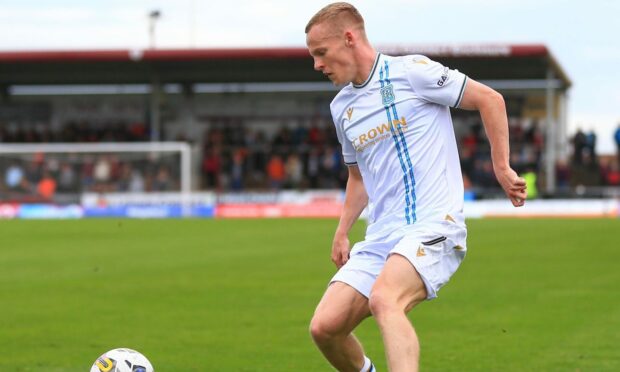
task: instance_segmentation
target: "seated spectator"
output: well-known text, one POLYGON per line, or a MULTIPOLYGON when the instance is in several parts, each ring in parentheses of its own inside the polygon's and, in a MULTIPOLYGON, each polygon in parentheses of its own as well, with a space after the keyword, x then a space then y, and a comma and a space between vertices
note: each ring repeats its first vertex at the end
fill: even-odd
POLYGON ((269 180, 271 188, 275 190, 279 190, 282 186, 283 182, 285 178, 285 168, 282 159, 279 155, 272 155, 267 165, 267 173, 269 180))
POLYGON ((131 173, 128 191, 136 193, 143 192, 145 191, 145 182, 144 178, 142 174, 139 170, 135 169, 131 171, 131 173))
POLYGON ((37 185, 37 193, 42 197, 47 200, 51 200, 55 194, 56 188, 56 182, 47 169, 43 174, 43 176, 37 185))
POLYGON ((612 162, 612 164, 608 172, 607 171, 606 184, 609 186, 620 186, 620 167, 619 167, 617 162, 612 162))
POLYGON ((23 188, 24 186, 23 182, 25 181, 25 174, 23 169, 17 162, 8 167, 5 173, 5 182, 6 186, 10 189, 17 190, 23 188))
POLYGON ((164 166, 160 166, 154 179, 152 185, 152 191, 168 191, 173 189, 172 181, 171 179, 169 170, 164 166))
POLYGON ((619 123, 618 127, 614 133, 614 140, 616 145, 617 151, 617 164, 619 164, 620 166, 620 125, 619 123))
POLYGON ((303 177, 303 165, 299 157, 296 153, 292 153, 287 158, 285 167, 286 179, 287 187, 292 188, 298 188, 301 184, 303 177))
POLYGON ((203 160, 202 165, 202 169, 205 180, 205 186, 208 188, 214 188, 218 189, 220 185, 220 176, 222 165, 222 158, 217 148, 209 147, 207 153, 203 160))
POLYGON ((244 186, 245 154, 244 156, 245 151, 238 150, 234 152, 232 157, 230 173, 230 185, 232 191, 239 191, 243 190, 244 186))
POLYGON ((77 191, 77 176, 74 169, 71 164, 67 163, 62 163, 59 173, 58 180, 58 191, 65 192, 73 192, 77 191))
POLYGON ((556 184, 559 190, 563 191, 567 189, 570 185, 570 181, 571 177, 570 169, 566 161, 562 160, 558 160, 556 167, 556 184))

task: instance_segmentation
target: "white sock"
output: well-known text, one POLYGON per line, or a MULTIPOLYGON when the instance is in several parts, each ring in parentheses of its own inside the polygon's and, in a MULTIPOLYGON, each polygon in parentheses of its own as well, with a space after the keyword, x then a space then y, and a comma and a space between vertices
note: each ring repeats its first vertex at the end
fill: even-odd
MULTIPOLYGON (((371 360, 366 356, 364 356, 364 364, 360 372, 372 372, 371 369, 372 365, 373 367, 371 360)), ((374 368, 373 369, 374 371, 374 368)))

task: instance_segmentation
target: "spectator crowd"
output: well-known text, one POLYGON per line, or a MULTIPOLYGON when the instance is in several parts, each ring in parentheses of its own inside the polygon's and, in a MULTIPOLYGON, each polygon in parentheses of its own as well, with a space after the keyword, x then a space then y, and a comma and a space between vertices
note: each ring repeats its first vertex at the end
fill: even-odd
MULTIPOLYGON (((268 129, 249 124, 240 119, 212 119, 201 139, 194 139, 201 155, 198 166, 200 177, 198 188, 204 190, 223 191, 344 188, 348 172, 342 161, 340 148, 333 125, 325 118, 318 117, 313 119, 293 120, 268 129)), ((55 193, 171 191, 179 189, 179 156, 156 156, 117 154, 92 154, 80 155, 67 153, 60 156, 50 154, 12 155, 3 156, 0 162, 0 170, 4 176, 0 189, 3 194, 35 195, 39 198, 51 199, 55 193)), ((107 142, 148 141, 148 126, 141 123, 114 122, 96 126, 85 122, 70 122, 55 131, 45 127, 8 128, 0 124, 0 143, 107 142)), ((572 139, 573 152, 570 162, 559 162, 555 171, 559 189, 580 184, 597 185, 620 185, 620 126, 615 136, 618 147, 618 158, 600 160, 596 153, 596 135, 579 130, 572 139)), ((482 123, 478 120, 468 122, 464 132, 457 130, 461 164, 466 189, 476 193, 497 192, 499 187, 494 175, 489 146, 482 123)), ((528 175, 535 182, 542 169, 545 138, 539 124, 535 121, 511 118, 509 122, 511 153, 511 164, 518 173, 528 175)))
POLYGON ((563 164, 558 168, 558 177, 561 177, 562 183, 564 185, 576 186, 580 185, 587 186, 620 186, 620 126, 614 135, 618 145, 618 157, 602 157, 597 155, 596 147, 597 137, 594 131, 586 133, 581 129, 578 129, 572 139, 573 152, 570 166, 563 164))
POLYGON ((219 123, 208 129, 203 142, 203 157, 201 166, 203 186, 208 189, 240 191, 246 189, 308 189, 345 187, 347 176, 347 170, 341 160, 340 148, 333 125, 319 124, 289 126, 283 125, 270 137, 266 132, 238 123, 219 123))

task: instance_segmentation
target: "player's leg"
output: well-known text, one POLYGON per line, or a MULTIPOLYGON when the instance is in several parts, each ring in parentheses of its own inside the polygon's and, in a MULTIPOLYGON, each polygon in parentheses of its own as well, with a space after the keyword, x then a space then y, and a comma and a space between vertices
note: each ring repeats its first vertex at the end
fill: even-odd
POLYGON ((466 255, 466 229, 461 219, 446 217, 446 221, 420 226, 407 232, 391 251, 388 259, 371 292, 369 306, 381 329, 390 371, 417 371, 419 360, 419 342, 414 329, 406 315, 413 307, 426 299, 434 299, 438 290, 448 282, 466 255))
POLYGON ((342 282, 336 281, 329 286, 317 307, 311 322, 310 329, 313 340, 326 358, 337 370, 359 372, 364 364, 364 352, 361 344, 352 333, 353 329, 364 319, 369 316, 368 299, 352 287, 342 282))
POLYGON ((370 296, 369 307, 379 326, 383 338, 389 370, 393 372, 399 372, 404 371, 409 372, 418 371, 419 359, 419 344, 416 332, 406 315, 413 307, 427 298, 426 286, 420 276, 411 263, 404 257, 398 254, 394 254, 389 257, 385 266, 374 285, 370 296))

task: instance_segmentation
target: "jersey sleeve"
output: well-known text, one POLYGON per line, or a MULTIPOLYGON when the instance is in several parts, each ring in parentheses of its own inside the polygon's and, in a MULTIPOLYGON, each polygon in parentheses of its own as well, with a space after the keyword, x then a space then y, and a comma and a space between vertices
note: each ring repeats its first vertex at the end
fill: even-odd
POLYGON ((431 102, 453 107, 458 107, 462 99, 467 82, 467 76, 457 70, 453 70, 443 66, 443 65, 424 56, 418 55, 406 56, 405 64, 407 71, 407 77, 414 90, 421 98, 431 102))
POLYGON ((332 108, 332 117, 335 127, 338 140, 341 145, 343 158, 345 165, 357 165, 356 153, 352 143, 348 140, 344 134, 342 121, 343 121, 342 115, 336 112, 332 108))

